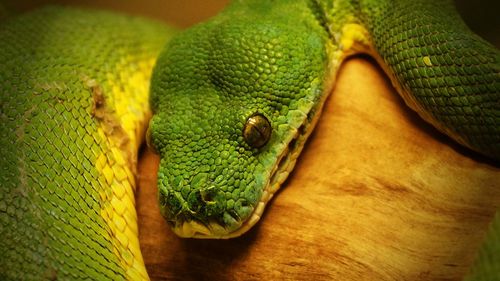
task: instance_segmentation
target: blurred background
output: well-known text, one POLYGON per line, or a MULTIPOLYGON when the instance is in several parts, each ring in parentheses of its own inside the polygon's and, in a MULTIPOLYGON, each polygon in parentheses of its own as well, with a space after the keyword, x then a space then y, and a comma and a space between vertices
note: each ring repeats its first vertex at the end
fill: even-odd
MULTIPOLYGON (((165 21, 179 27, 184 28, 213 16, 227 4, 229 0, 133 0, 109 0, 105 1, 99 0, 0 0, 1 5, 11 11, 24 11, 48 4, 63 4, 90 7, 97 7, 150 17, 165 21)), ((455 0, 457 7, 467 24, 477 33, 496 46, 500 48, 500 16, 497 15, 500 10, 500 0, 455 0)))

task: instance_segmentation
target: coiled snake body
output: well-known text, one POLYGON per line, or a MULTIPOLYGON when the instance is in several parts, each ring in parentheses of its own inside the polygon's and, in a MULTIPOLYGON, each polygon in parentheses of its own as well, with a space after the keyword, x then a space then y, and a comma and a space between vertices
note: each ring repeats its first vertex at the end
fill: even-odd
POLYGON ((0 280, 65 279, 148 279, 138 244, 134 194, 137 151, 146 130, 148 143, 161 157, 158 181, 160 206, 163 214, 179 236, 232 238, 246 231, 259 219, 268 200, 289 174, 304 143, 315 124, 342 60, 352 54, 363 52, 373 55, 381 64, 408 105, 434 126, 458 142, 492 159, 500 160, 500 56, 497 50, 469 31, 448 1, 249 1, 236 1, 209 22, 198 25, 167 42, 174 32, 160 23, 105 12, 53 7, 41 9, 3 22, 0 26, 0 185, 0 280))

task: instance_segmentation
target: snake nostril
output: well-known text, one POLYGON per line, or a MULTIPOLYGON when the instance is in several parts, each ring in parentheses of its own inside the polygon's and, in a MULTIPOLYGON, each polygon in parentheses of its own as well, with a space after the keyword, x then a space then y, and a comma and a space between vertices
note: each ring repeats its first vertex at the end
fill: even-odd
POLYGON ((210 187, 206 189, 200 189, 200 193, 202 201, 206 203, 211 203, 215 201, 215 198, 216 192, 214 187, 210 187))
POLYGON ((207 173, 200 173, 196 175, 195 175, 191 181, 191 186, 194 190, 198 190, 198 194, 202 201, 206 203, 211 203, 215 201, 215 197, 217 193, 217 189, 215 187, 209 179, 209 177, 207 173))

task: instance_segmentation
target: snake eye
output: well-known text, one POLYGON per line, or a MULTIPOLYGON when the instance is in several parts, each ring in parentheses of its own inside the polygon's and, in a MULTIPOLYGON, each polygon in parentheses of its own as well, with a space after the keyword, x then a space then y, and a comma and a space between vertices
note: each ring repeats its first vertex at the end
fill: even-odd
POLYGON ((248 118, 243 129, 243 137, 246 143, 250 146, 254 148, 259 148, 265 145, 269 140, 271 136, 272 128, 270 123, 268 119, 263 115, 259 113, 255 113, 248 118))

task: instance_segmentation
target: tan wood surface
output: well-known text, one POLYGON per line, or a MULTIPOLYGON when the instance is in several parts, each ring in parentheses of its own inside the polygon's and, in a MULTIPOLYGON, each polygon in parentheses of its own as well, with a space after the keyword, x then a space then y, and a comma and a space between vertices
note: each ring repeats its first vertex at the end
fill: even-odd
POLYGON ((285 185, 269 205, 261 222, 242 237, 230 240, 206 240, 182 239, 175 236, 161 217, 156 202, 156 175, 158 158, 149 152, 144 153, 140 167, 137 198, 139 217, 140 241, 148 271, 153 280, 278 280, 287 279, 310 280, 459 280, 470 264, 489 222, 500 203, 500 167, 457 145, 426 124, 406 107, 376 64, 365 58, 356 58, 347 61, 342 67, 334 92, 327 101, 323 114, 294 171, 285 185))

